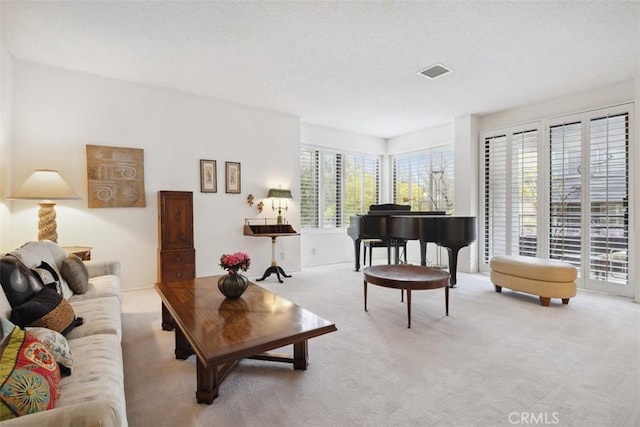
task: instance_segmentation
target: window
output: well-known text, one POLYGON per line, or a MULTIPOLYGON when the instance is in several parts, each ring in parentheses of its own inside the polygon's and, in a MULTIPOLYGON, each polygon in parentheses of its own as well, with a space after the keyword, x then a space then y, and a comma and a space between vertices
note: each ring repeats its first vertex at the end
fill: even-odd
POLYGON ((423 151, 404 154, 394 156, 392 162, 393 166, 393 199, 396 204, 410 204, 412 210, 421 211, 430 211, 434 210, 445 211, 450 214, 454 211, 454 158, 455 154, 453 145, 447 145, 423 151))
POLYGON ((311 147, 302 147, 300 152, 301 186, 301 225, 303 229, 325 228, 336 228, 348 226, 350 217, 357 214, 367 213, 369 205, 379 203, 380 169, 380 156, 339 152, 311 147))
POLYGON ((538 129, 525 128, 525 130, 508 130, 492 136, 486 136, 484 140, 484 242, 483 261, 487 264, 493 255, 513 254, 527 256, 536 256, 537 248, 537 239, 538 155, 538 129))

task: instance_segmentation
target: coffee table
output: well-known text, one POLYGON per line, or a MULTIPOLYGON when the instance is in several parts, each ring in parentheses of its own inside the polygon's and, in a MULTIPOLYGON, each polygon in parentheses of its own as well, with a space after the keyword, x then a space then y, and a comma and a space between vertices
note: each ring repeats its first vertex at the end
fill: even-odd
POLYGON ((408 328, 411 328, 411 290, 421 290, 443 288, 445 289, 445 304, 446 314, 448 317, 449 297, 449 282, 450 274, 443 270, 422 266, 407 264, 393 264, 389 265, 379 265, 368 267, 363 270, 364 280, 364 308, 367 312, 367 283, 369 283, 381 286, 391 288, 401 289, 402 301, 405 289, 407 293, 407 304, 408 328))
POLYGON ((196 396, 198 403, 211 403, 218 395, 220 384, 240 359, 247 358, 292 363, 295 369, 306 370, 308 363, 308 339, 338 330, 334 324, 287 300, 251 282, 242 297, 234 300, 226 299, 220 292, 217 286, 218 275, 171 283, 157 283, 155 287, 161 298, 164 306, 172 316, 175 324, 175 355, 177 359, 185 359, 194 353, 197 357, 197 387, 196 396), (287 345, 293 345, 292 355, 269 352, 287 345))

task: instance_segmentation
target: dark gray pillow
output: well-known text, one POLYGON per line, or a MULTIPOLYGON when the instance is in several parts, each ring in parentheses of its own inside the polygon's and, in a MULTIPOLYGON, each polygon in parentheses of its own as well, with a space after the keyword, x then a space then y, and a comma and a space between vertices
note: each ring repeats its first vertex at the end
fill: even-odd
POLYGON ((63 277, 67 282, 74 294, 85 294, 88 288, 88 282, 89 276, 87 268, 83 261, 77 256, 73 254, 69 254, 67 258, 62 261, 61 266, 61 273, 63 277))
POLYGON ((10 255, 0 257, 0 284, 12 308, 19 305, 29 300, 39 292, 42 287, 39 282, 28 268, 17 258, 10 255))

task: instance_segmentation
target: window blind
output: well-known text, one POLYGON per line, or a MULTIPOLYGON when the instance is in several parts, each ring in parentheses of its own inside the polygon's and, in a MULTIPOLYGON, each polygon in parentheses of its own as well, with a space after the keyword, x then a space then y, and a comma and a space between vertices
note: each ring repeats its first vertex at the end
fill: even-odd
POLYGON ((628 202, 629 122, 629 115, 626 113, 613 116, 590 119, 589 158, 589 190, 590 240, 589 244, 590 260, 590 278, 606 278, 612 282, 627 283, 628 267, 628 202))
POLYGON ((581 166, 582 156, 582 122, 577 122, 550 126, 550 181, 549 189, 550 193, 549 220, 549 258, 568 262, 580 269, 581 265, 581 238, 582 192, 581 166))
POLYGON ((301 205, 300 211, 301 223, 301 228, 319 228, 319 217, 318 213, 319 207, 319 151, 307 148, 302 148, 300 152, 300 183, 301 205))
POLYGON ((412 209, 419 211, 442 210, 452 214, 454 207, 454 196, 455 192, 454 181, 454 159, 455 153, 452 145, 447 145, 426 150, 394 156, 392 161, 393 185, 393 201, 398 204, 410 204, 412 209))
POLYGON ((488 264, 493 255, 506 255, 507 229, 507 184, 508 180, 507 171, 507 134, 484 138, 484 242, 483 261, 488 264))
POLYGON ((301 185, 301 226, 306 229, 317 228, 329 228, 344 227, 348 225, 350 217, 357 214, 365 213, 370 205, 379 203, 380 187, 380 156, 355 153, 342 153, 329 150, 306 147, 302 146, 300 151, 301 185))
POLYGON ((511 217, 511 253, 526 256, 537 256, 537 212, 538 148, 538 130, 529 130, 513 133, 511 139, 511 208, 507 210, 511 217))

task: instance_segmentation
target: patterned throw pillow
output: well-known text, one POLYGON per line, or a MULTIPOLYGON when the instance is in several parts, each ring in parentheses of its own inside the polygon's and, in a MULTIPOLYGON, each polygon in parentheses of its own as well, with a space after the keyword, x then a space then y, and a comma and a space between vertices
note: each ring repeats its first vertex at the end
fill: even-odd
POLYGON ((54 357, 59 366, 62 375, 71 375, 73 370, 73 364, 74 360, 69 347, 68 341, 62 334, 50 329, 42 327, 27 327, 25 330, 35 336, 47 349, 54 357))
POLYGON ((35 296, 30 300, 12 309, 10 320, 17 325, 24 328, 28 326, 43 327, 57 331, 65 335, 71 331, 78 323, 75 317, 75 313, 68 301, 55 291, 49 288, 44 288, 35 296))
MULTIPOLYGON (((0 420, 5 420, 28 414, 53 409, 59 396, 59 389, 60 371, 54 358, 41 342, 32 335, 14 326, 9 335, 8 340, 0 358, 0 420)), ((3 321, 2 326, 4 330, 8 322, 3 321)))
POLYGON ((74 294, 85 294, 88 288, 88 282, 89 276, 87 268, 83 261, 77 255, 69 254, 67 258, 62 261, 61 266, 61 273, 63 277, 67 282, 74 294))

